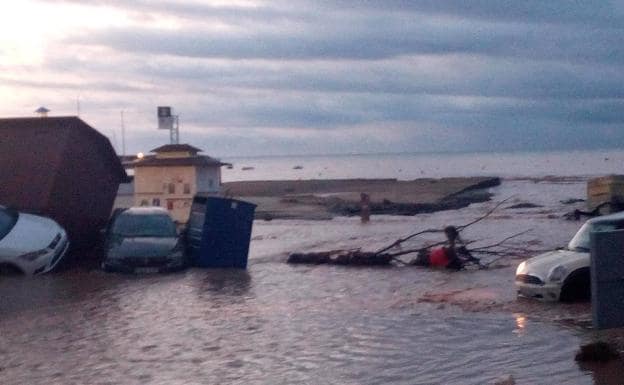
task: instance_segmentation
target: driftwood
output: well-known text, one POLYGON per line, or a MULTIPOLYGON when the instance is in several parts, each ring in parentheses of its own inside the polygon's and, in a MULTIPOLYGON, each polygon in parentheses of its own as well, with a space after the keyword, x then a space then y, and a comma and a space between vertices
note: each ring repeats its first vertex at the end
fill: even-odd
POLYGON ((288 258, 287 262, 293 264, 330 264, 341 265, 364 266, 375 266, 390 265, 393 259, 392 255, 386 254, 378 254, 374 252, 365 252, 358 250, 335 250, 333 251, 301 253, 291 253, 288 258))
POLYGON ((624 210, 624 203, 617 201, 608 201, 600 204, 596 206, 593 210, 587 211, 576 209, 574 211, 564 214, 564 218, 568 220, 579 220, 583 217, 594 217, 598 216, 603 215, 603 209, 607 210, 607 212, 615 213, 624 210))
MULTIPOLYGON (((431 228, 422 230, 398 239, 390 244, 373 252, 366 252, 359 249, 338 250, 303 253, 293 253, 289 255, 287 262, 294 264, 325 264, 370 266, 389 265, 394 262, 404 265, 418 265, 418 257, 408 261, 398 258, 409 254, 424 255, 430 252, 433 248, 448 245, 449 239, 415 248, 393 250, 409 240, 421 235, 435 233, 445 233, 444 229, 431 228)), ((507 237, 493 244, 468 249, 467 246, 476 241, 463 242, 459 236, 460 232, 492 215, 497 209, 508 201, 512 197, 509 197, 496 204, 493 208, 480 217, 464 225, 454 226, 460 245, 457 249, 464 257, 463 262, 467 265, 471 264, 485 269, 502 258, 509 256, 526 255, 540 250, 532 250, 508 244, 511 240, 525 234, 531 230, 526 230, 507 237), (473 254, 496 257, 487 263, 481 263, 478 258, 473 257, 473 254)))

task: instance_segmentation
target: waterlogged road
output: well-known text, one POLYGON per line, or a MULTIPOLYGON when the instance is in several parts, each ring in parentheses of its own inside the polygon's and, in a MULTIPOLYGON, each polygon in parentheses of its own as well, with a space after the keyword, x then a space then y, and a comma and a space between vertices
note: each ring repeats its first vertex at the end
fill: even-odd
POLYGON ((74 272, 32 280, 5 280, 2 284, 0 357, 2 384, 15 384, 208 383, 281 384, 307 383, 354 384, 400 383, 407 384, 483 384, 505 375, 512 375, 521 383, 555 383, 592 384, 592 376, 578 368, 572 357, 583 338, 582 331, 503 312, 464 312, 456 307, 424 302, 415 305, 413 296, 435 281, 430 274, 416 269, 349 269, 330 267, 292 267, 279 262, 251 264, 249 271, 214 271, 192 270, 177 275, 133 277, 74 272))
MULTIPOLYGON (((360 246, 370 249, 419 228, 467 222, 492 206, 484 203, 456 212, 439 213, 411 218, 375 217, 366 227, 351 218, 317 222, 281 221, 255 222, 249 269, 245 271, 193 269, 174 275, 129 276, 78 270, 34 278, 1 278, 0 283, 0 383, 5 384, 360 384, 487 384, 510 375, 520 384, 619 384, 622 367, 579 367, 573 359, 579 345, 595 337, 577 322, 588 319, 588 305, 548 305, 516 300, 512 286, 515 261, 507 261, 498 269, 452 273, 409 267, 381 268, 355 268, 328 266, 292 266, 284 263, 287 251, 360 246)), ((579 225, 562 221, 552 214, 561 208, 537 208, 522 214, 498 214, 470 228, 465 237, 486 242, 529 227, 536 230, 518 242, 542 242, 536 246, 551 247, 562 243, 579 225)), ((538 197, 549 196, 543 190, 538 197)))

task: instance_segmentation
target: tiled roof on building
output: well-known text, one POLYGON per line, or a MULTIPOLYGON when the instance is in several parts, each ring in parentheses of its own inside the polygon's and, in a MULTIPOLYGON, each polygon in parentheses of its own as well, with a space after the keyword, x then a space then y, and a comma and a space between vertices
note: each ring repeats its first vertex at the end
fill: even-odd
POLYGON ((210 156, 195 155, 195 156, 176 158, 158 158, 154 156, 147 156, 132 163, 133 167, 156 167, 179 166, 220 166, 229 165, 229 163, 224 163, 216 159, 209 157, 210 156))
POLYGON ((186 144, 167 144, 151 150, 150 152, 156 153, 177 152, 186 152, 197 153, 202 151, 202 150, 193 146, 186 144))

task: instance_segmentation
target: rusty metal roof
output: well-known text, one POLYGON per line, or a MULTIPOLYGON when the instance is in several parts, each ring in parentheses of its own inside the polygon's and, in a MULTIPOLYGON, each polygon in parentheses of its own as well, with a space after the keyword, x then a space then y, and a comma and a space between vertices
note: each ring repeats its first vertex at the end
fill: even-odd
MULTIPOLYGON (((127 180, 127 175, 108 138, 86 123, 76 116, 61 116, 57 117, 29 117, 7 118, 0 118, 0 141, 3 136, 10 135, 14 135, 19 136, 21 131, 30 130, 35 131, 39 134, 37 143, 31 143, 31 146, 35 146, 41 149, 47 148, 46 152, 51 155, 60 151, 55 141, 47 140, 56 135, 63 135, 67 133, 70 136, 84 134, 91 136, 98 144, 97 148, 90 149, 93 151, 99 151, 105 158, 109 168, 120 177, 121 180, 127 180)), ((6 151, 11 149, 3 149, 4 153, 3 156, 22 157, 27 156, 27 154, 12 154, 6 151)), ((38 162, 46 162, 46 158, 40 158, 38 162)))
MULTIPOLYGON (((105 226, 109 218, 120 183, 127 180, 127 176, 109 140, 77 117, 0 118, 0 152, 2 160, 0 167, 0 202, 4 205, 50 217, 56 221, 67 230, 74 250, 87 250, 95 245, 98 238, 98 231, 105 226)), ((88 258, 88 254, 75 254, 79 258, 88 258)))

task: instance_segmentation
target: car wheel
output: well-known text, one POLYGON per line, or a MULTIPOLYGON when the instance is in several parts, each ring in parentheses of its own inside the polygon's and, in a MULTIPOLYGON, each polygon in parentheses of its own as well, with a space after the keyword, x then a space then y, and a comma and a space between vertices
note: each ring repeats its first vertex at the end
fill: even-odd
POLYGON ((563 302, 585 301, 589 300, 591 296, 590 279, 590 273, 589 268, 582 268, 571 273, 565 280, 561 290, 560 299, 563 302))
POLYGON ((10 264, 0 264, 0 275, 21 275, 25 273, 22 270, 15 266, 10 264))

